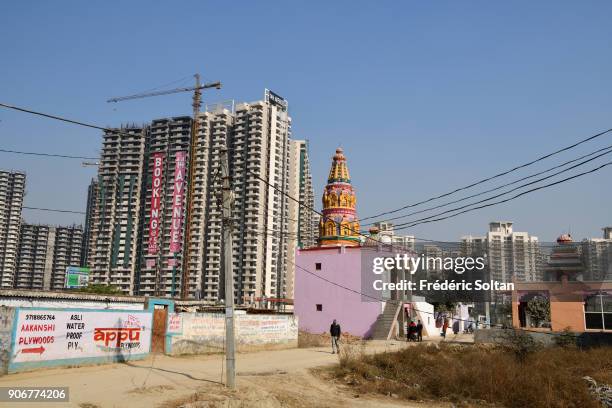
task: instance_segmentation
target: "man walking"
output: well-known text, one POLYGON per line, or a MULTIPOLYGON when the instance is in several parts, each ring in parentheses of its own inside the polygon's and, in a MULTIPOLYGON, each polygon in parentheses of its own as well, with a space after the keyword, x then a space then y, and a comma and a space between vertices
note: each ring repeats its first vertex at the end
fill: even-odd
POLYGON ((330 332, 332 344, 332 354, 338 353, 339 355, 339 340, 341 333, 341 328, 339 324, 337 323, 335 319, 334 319, 330 327, 330 332))
POLYGON ((423 325, 420 319, 418 322, 416 326, 417 341, 420 342, 422 342, 422 337, 423 325))

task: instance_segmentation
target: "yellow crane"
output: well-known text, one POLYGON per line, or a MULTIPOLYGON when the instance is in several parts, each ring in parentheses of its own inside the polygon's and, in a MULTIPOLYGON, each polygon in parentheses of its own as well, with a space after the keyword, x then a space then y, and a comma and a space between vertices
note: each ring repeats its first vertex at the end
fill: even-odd
POLYGON ((182 248, 183 257, 182 268, 182 273, 181 298, 188 298, 189 269, 189 250, 191 238, 191 218, 195 183, 191 182, 194 180, 195 156, 198 140, 198 116, 201 106, 201 100, 202 90, 212 88, 221 89, 221 81, 201 84, 200 79, 200 74, 194 74, 195 82, 195 86, 191 87, 184 87, 166 90, 151 92, 145 92, 121 97, 117 97, 107 100, 108 103, 114 103, 129 100, 193 91, 193 119, 192 124, 190 149, 188 162, 189 176, 189 188, 187 194, 186 201, 187 205, 185 217, 185 243, 182 248))

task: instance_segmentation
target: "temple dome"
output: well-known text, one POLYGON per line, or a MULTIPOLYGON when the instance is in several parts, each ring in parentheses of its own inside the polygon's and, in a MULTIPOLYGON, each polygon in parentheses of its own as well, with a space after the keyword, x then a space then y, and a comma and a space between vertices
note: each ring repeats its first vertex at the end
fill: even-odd
POLYGON ((573 240, 570 234, 561 234, 557 239, 557 243, 561 244, 568 243, 572 243, 573 241, 573 240))

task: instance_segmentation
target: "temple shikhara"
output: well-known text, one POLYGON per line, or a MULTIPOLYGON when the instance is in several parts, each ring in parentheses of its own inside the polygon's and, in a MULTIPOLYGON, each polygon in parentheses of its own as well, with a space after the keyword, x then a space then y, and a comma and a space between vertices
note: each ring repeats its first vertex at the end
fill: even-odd
POLYGON ((334 246, 360 246, 359 223, 356 212, 356 197, 355 192, 352 186, 346 159, 342 149, 338 148, 332 159, 332 163, 327 182, 322 198, 323 210, 323 216, 319 224, 319 246, 323 247, 334 246))

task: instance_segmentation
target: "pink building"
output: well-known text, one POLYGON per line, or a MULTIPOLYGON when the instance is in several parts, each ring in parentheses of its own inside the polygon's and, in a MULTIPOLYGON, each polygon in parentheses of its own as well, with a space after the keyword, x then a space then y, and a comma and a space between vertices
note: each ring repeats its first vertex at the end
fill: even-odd
POLYGON ((372 334, 376 320, 383 311, 384 302, 376 301, 362 298, 361 277, 362 263, 361 247, 316 247, 297 251, 296 258, 294 312, 298 317, 299 329, 312 333, 328 333, 331 322, 336 319, 341 326, 343 332, 348 332, 357 336, 368 337, 372 334))

